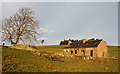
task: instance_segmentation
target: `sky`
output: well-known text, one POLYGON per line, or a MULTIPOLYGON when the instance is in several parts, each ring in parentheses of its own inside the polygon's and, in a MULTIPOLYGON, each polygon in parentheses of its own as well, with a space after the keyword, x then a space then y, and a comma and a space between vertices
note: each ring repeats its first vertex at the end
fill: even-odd
MULTIPOLYGON (((27 7, 32 9, 35 13, 36 20, 37 19, 40 23, 39 25, 42 33, 38 39, 39 41, 43 39, 45 40, 45 45, 57 45, 59 44, 61 40, 68 39, 86 39, 95 38, 102 39, 107 42, 108 45, 118 45, 118 3, 116 2, 3 2, 2 5, 2 19, 8 18, 18 12, 19 8, 27 7)), ((34 45, 41 45, 41 43, 37 44, 34 45)), ((0 36, 2 36, 1 33, 0 36)), ((2 42, 0 43, 1 45, 2 43, 2 42)))

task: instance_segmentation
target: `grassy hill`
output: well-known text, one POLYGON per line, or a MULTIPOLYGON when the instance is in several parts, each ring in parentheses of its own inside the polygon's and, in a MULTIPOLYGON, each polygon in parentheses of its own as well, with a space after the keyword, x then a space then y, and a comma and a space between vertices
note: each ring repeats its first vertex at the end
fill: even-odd
MULTIPOLYGON (((34 54, 34 52, 32 51, 19 50, 15 49, 7 48, 3 48, 2 53, 2 68, 3 72, 118 72, 118 60, 112 59, 103 59, 89 60, 78 57, 64 58, 66 57, 59 57, 60 60, 54 61, 53 61, 46 57, 41 55, 41 56, 34 54), (62 60, 64 61, 59 61, 62 60)), ((63 50, 65 46, 59 45, 61 46, 57 45, 52 45, 54 46, 36 46, 37 49, 47 54, 62 53, 63 50)), ((116 56, 118 56, 118 49, 117 51, 116 47, 109 46, 109 48, 108 46, 109 52, 111 56, 111 57, 116 56)))

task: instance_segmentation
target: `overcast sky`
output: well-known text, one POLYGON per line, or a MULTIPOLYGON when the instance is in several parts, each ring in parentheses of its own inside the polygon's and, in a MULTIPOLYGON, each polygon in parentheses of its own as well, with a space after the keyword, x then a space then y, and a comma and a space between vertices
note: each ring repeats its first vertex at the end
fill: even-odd
MULTIPOLYGON (((42 31, 43 32, 38 39, 39 40, 45 39, 45 45, 55 45, 59 44, 61 40, 68 39, 81 39, 86 38, 84 39, 97 38, 102 39, 107 42, 108 45, 118 45, 118 3, 116 2, 4 2, 6 3, 2 3, 2 19, 6 18, 10 18, 9 17, 17 12, 18 12, 19 8, 25 7, 29 7, 32 8, 33 11, 35 11, 35 16, 38 21, 39 19, 40 24, 39 24, 42 31)), ((40 45, 42 44, 37 44, 40 45)))

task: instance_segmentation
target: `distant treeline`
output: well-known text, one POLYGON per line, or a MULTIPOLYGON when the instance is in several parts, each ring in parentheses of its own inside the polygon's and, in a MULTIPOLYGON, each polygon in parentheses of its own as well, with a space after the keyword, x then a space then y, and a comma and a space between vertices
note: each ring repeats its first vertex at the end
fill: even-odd
MULTIPOLYGON (((68 41, 77 42, 82 42, 84 40, 80 40, 76 39, 77 40, 72 39, 66 40, 64 38, 64 41, 60 41, 60 45, 67 45, 68 43, 68 41)), ((96 39, 92 38, 87 41, 90 41, 94 40, 96 39)), ((97 39, 95 40, 99 40, 101 39, 97 39)))

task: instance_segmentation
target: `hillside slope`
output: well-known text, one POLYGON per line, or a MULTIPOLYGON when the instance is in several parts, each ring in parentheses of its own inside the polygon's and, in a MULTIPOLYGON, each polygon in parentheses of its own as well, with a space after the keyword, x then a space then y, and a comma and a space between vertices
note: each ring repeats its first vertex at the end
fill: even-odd
MULTIPOLYGON (((59 58, 65 61, 52 61, 45 57, 46 56, 40 56, 35 54, 34 55, 32 51, 18 50, 16 49, 4 48, 2 52, 2 66, 3 72, 57 72, 55 71, 60 72, 118 72, 118 60, 108 59, 104 59, 100 60, 96 59, 97 60, 91 60, 83 59, 79 57, 65 58, 63 57, 59 58)), ((40 47, 37 49, 42 50, 43 50, 50 53, 54 53, 54 51, 58 50, 58 52, 63 50, 63 47, 65 46, 54 46, 56 47, 52 46, 46 47, 43 46, 42 48, 40 47), (44 49, 45 48, 47 49, 44 49)))

